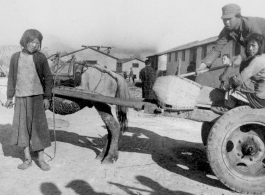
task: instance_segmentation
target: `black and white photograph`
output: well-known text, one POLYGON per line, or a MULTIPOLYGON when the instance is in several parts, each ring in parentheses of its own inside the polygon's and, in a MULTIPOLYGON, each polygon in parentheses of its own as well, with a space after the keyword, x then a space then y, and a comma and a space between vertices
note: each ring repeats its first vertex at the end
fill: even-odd
POLYGON ((265 0, 227 0, 49 0, 0 0, 0 183, 0 195, 226 195, 265 194, 265 0))

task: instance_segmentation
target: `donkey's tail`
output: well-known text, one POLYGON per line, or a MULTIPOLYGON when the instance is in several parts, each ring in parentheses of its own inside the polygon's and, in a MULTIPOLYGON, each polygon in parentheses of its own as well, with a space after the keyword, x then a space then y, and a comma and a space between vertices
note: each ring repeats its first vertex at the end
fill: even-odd
MULTIPOLYGON (((117 77, 117 82, 118 86, 117 90, 116 97, 123 99, 129 99, 130 97, 129 93, 129 89, 127 83, 125 79, 119 75, 117 77)), ((128 126, 128 119, 127 117, 128 107, 122 106, 116 106, 116 112, 119 123, 120 123, 121 131, 124 132, 127 130, 128 126)))

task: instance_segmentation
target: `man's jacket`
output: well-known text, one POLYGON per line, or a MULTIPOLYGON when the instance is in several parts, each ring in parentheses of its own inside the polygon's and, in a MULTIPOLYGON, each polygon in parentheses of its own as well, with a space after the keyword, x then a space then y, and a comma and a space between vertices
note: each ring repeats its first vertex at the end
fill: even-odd
POLYGON ((227 30, 224 26, 223 30, 219 33, 218 39, 215 43, 212 49, 208 52, 206 57, 202 60, 202 63, 206 63, 207 67, 211 67, 211 66, 218 57, 223 48, 230 40, 234 40, 244 47, 246 47, 246 40, 247 36, 253 33, 263 34, 261 35, 265 36, 265 20, 264 18, 254 17, 242 17, 241 19, 241 23, 238 29, 231 31, 227 30))

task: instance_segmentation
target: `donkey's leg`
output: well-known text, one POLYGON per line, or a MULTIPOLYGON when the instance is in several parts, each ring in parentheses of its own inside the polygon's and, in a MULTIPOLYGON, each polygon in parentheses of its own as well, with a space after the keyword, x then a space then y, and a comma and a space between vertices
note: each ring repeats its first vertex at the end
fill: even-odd
MULTIPOLYGON (((109 129, 108 131, 107 140, 104 147, 103 148, 102 152, 96 157, 96 160, 98 160, 102 161, 107 154, 106 151, 109 150, 111 137, 111 132, 110 134, 109 129)), ((109 128, 107 127, 106 127, 107 129, 109 128)))
POLYGON ((94 105, 101 117, 107 128, 108 132, 108 144, 107 142, 100 156, 104 156, 103 159, 102 163, 112 163, 118 159, 118 144, 120 136, 120 126, 119 124, 113 116, 111 112, 111 107, 108 105, 104 103, 101 103, 95 102, 94 105))

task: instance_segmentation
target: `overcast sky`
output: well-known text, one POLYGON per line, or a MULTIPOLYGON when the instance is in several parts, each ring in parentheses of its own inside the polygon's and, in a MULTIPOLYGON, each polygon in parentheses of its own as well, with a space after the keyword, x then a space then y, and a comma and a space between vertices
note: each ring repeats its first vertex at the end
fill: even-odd
POLYGON ((251 1, 243 0, 0 0, 0 45, 18 45, 23 32, 27 29, 34 28, 39 30, 44 35, 43 45, 48 46, 51 51, 60 50, 67 45, 69 49, 78 49, 83 45, 99 45, 125 49, 131 51, 146 51, 150 53, 160 52, 177 46, 183 44, 197 40, 201 40, 218 35, 223 26, 221 18, 221 9, 225 4, 232 3, 236 3, 241 6, 242 15, 247 16, 254 16, 265 17, 265 0, 255 0, 251 1))

